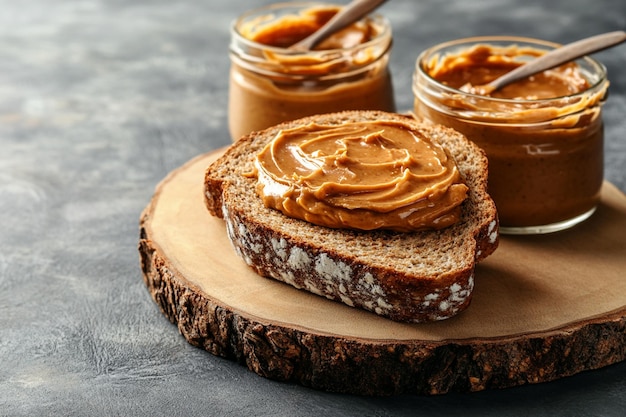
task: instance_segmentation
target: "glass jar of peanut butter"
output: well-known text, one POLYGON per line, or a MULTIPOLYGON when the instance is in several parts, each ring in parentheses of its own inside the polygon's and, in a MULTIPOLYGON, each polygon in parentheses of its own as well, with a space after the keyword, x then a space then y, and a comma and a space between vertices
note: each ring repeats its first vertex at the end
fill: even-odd
POLYGON ((594 59, 587 57, 514 83, 488 95, 481 95, 480 88, 466 88, 483 85, 518 66, 558 46, 553 43, 520 37, 478 37, 448 42, 425 50, 417 59, 413 83, 415 113, 418 118, 451 127, 467 136, 484 150, 489 160, 489 191, 498 209, 502 234, 541 234, 567 229, 583 221, 592 215, 599 201, 603 177, 603 125, 601 109, 609 88, 605 68, 594 59))
POLYGON ((312 115, 345 110, 374 110, 395 111, 392 83, 388 65, 392 39, 390 23, 380 15, 371 15, 329 37, 311 50, 298 50, 289 47, 318 29, 339 10, 340 6, 317 3, 286 3, 267 6, 247 12, 232 24, 230 50, 231 65, 229 89, 229 126, 232 140, 236 140, 243 135, 275 125, 281 122, 312 115))

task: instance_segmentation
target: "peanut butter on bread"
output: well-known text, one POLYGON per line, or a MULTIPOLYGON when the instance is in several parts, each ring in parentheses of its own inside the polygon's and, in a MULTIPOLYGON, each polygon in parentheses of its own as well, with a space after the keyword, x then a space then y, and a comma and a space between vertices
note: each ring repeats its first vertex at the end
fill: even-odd
POLYGON ((423 124, 408 116, 377 111, 348 111, 309 117, 285 123, 242 137, 207 169, 205 177, 205 203, 210 213, 225 220, 228 236, 239 256, 260 275, 278 280, 318 295, 398 321, 423 322, 446 319, 459 313, 469 306, 474 286, 475 264, 495 251, 498 244, 498 220, 495 205, 487 193, 487 160, 482 150, 459 133, 448 128, 423 124), (462 202, 460 220, 443 229, 406 232, 378 230, 333 229, 290 217, 277 210, 265 206, 256 191, 257 179, 250 176, 257 154, 282 130, 313 123, 339 126, 345 123, 382 120, 402 124, 445 148, 454 159, 464 183, 468 186, 467 198, 462 202))

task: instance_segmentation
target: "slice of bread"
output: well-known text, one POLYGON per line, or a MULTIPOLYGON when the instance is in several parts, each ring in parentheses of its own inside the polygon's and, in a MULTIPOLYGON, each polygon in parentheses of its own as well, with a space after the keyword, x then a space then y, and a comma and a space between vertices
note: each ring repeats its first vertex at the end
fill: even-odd
POLYGON ((422 322, 445 319, 453 316, 469 306, 474 285, 475 264, 493 252, 498 244, 498 222, 495 204, 487 193, 487 159, 482 150, 459 133, 446 127, 423 124, 410 116, 374 111, 349 111, 309 117, 285 123, 242 137, 207 169, 205 179, 205 203, 210 213, 225 220, 228 235, 238 255, 260 275, 273 278, 304 290, 399 321, 422 322), (321 124, 340 124, 345 122, 387 120, 398 121, 421 132, 450 151, 469 189, 467 198, 462 205, 461 221, 451 226, 437 231, 402 232, 331 229, 288 217, 276 210, 267 208, 255 191, 256 179, 245 175, 253 171, 253 159, 281 129, 291 128, 314 121, 321 124))

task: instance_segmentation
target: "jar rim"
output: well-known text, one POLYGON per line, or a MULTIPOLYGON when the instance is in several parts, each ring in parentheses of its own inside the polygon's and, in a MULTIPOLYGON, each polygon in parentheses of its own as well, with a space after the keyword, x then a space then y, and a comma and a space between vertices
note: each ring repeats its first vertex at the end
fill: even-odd
MULTIPOLYGON (((371 18, 374 22, 379 24, 382 29, 374 38, 368 41, 349 48, 339 48, 320 50, 310 50, 300 51, 283 47, 279 47, 263 44, 249 39, 242 35, 237 28, 246 18, 262 12, 270 12, 285 8, 305 10, 314 7, 342 7, 337 4, 322 2, 284 2, 282 3, 276 3, 251 9, 245 12, 232 21, 230 26, 231 40, 235 39, 250 48, 259 49, 275 54, 292 57, 301 55, 322 57, 355 52, 375 46, 386 39, 389 39, 389 44, 385 50, 386 52, 390 48, 392 31, 390 22, 387 18, 380 14, 376 13, 369 15, 362 19, 371 18)), ((231 41, 231 52, 233 49, 233 42, 231 41)))
POLYGON ((505 98, 486 96, 461 90, 447 85, 440 82, 434 78, 424 69, 422 64, 426 58, 432 56, 439 51, 452 47, 465 45, 469 46, 482 44, 489 45, 490 43, 503 43, 508 42, 510 47, 524 42, 527 46, 541 46, 554 49, 562 45, 558 43, 529 37, 501 35, 503 36, 478 36, 458 39, 444 42, 430 47, 420 53, 416 59, 415 70, 415 74, 420 73, 444 92, 464 97, 469 97, 495 103, 500 103, 509 105, 516 104, 524 104, 540 106, 560 100, 581 97, 589 92, 601 89, 608 81, 606 68, 602 63, 588 55, 582 57, 572 62, 584 62, 590 65, 598 79, 592 84, 590 79, 586 80, 591 83, 587 89, 572 94, 554 97, 533 99, 505 98))

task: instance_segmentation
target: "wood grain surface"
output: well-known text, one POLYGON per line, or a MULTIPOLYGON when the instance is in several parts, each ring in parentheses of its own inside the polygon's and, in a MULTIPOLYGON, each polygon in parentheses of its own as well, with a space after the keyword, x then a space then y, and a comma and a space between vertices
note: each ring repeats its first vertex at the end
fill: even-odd
POLYGON ((215 354, 240 362, 258 374, 277 380, 290 380, 322 390, 373 395, 386 395, 404 393, 439 394, 454 391, 475 391, 549 381, 626 359, 626 288, 623 232, 626 228, 626 196, 607 182, 602 189, 602 203, 593 218, 569 231, 541 236, 504 236, 498 251, 477 267, 475 296, 469 309, 452 319, 426 324, 398 323, 340 304, 256 275, 236 256, 226 236, 222 221, 209 215, 203 204, 202 185, 204 170, 220 151, 199 156, 173 172, 161 183, 141 219, 141 237, 139 245, 145 281, 155 301, 190 343, 215 354))

